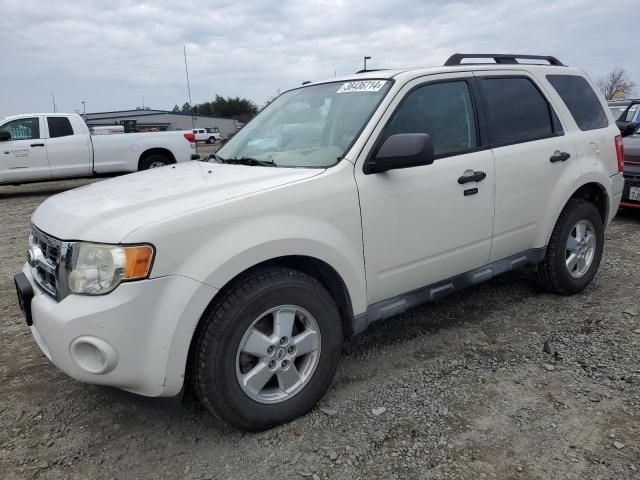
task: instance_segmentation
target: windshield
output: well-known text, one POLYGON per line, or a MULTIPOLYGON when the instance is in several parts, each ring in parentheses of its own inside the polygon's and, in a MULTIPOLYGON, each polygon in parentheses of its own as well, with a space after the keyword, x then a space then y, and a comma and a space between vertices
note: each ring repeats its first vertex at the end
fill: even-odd
POLYGON ((391 86, 391 80, 366 80, 362 81, 334 82, 310 86, 285 92, 266 107, 248 124, 217 152, 217 158, 221 161, 237 159, 252 159, 272 164, 279 167, 306 167, 325 168, 336 164, 347 151, 391 86))

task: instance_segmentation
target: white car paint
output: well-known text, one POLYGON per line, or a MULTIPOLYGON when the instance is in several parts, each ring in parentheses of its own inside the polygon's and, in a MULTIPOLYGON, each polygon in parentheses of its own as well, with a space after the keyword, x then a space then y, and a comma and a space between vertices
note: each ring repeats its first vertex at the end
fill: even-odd
MULTIPOLYGON (((360 318, 374 304, 527 250, 544 248, 562 208, 577 189, 589 182, 599 184, 607 196, 608 222, 616 214, 624 182, 618 170, 613 138, 619 133, 603 100, 610 126, 595 132, 581 132, 544 76, 558 71, 558 67, 508 65, 484 66, 465 65, 414 70, 370 72, 338 80, 393 78, 394 84, 339 163, 327 169, 290 169, 202 163, 193 163, 117 178, 51 197, 35 211, 32 221, 37 228, 56 238, 111 243, 152 243, 157 251, 150 279, 123 284, 107 295, 96 297, 70 295, 58 303, 44 294, 24 267, 36 293, 33 303, 33 333, 42 349, 59 368, 82 381, 115 386, 146 395, 171 397, 182 387, 190 339, 204 311, 217 292, 243 271, 264 261, 291 255, 308 256, 324 262, 335 270, 347 289, 353 315, 360 318), (427 81, 488 74, 497 75, 515 71, 534 80, 557 110, 565 136, 452 156, 430 165, 372 175, 363 174, 363 166, 387 120, 412 87, 427 81), (72 340, 83 335, 106 340, 118 354, 117 366, 107 372, 96 375, 80 368, 69 353, 72 340), (466 197, 456 179, 470 168, 487 172, 477 195, 466 197), (548 163, 555 150, 570 151, 573 160, 559 164, 548 163)), ((562 73, 585 76, 580 70, 562 66, 562 73)))
POLYGON ((151 150, 159 151, 177 162, 189 161, 195 153, 195 144, 185 138, 185 132, 178 131, 122 134, 118 135, 92 135, 82 118, 76 114, 27 114, 8 117, 0 122, 0 128, 12 121, 36 117, 39 125, 39 137, 26 140, 14 139, 0 142, 0 184, 18 183, 31 181, 90 176, 97 174, 138 171, 140 159, 151 150), (49 118, 67 118, 73 130, 73 134, 52 138, 49 132, 49 118))

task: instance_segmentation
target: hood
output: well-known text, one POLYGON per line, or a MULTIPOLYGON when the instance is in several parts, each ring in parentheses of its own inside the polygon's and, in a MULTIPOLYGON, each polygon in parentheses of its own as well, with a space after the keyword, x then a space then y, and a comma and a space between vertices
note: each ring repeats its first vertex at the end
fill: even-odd
POLYGON ((301 169, 230 165, 192 161, 149 170, 102 181, 52 196, 39 206, 33 215, 32 221, 39 229, 55 237, 65 240, 79 240, 110 243, 118 243, 130 232, 147 224, 196 209, 214 205, 317 175, 325 171, 318 169, 301 169))

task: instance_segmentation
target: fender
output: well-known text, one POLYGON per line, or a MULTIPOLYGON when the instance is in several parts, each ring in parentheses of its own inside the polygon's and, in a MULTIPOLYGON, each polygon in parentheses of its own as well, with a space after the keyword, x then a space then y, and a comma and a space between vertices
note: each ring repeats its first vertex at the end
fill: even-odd
POLYGON ((606 194, 607 200, 607 217, 604 223, 606 227, 611 219, 610 209, 613 202, 613 195, 611 189, 609 173, 604 167, 600 161, 596 165, 591 165, 592 169, 577 177, 569 168, 565 173, 564 178, 556 184, 556 188, 548 203, 549 206, 553 206, 546 219, 544 227, 540 229, 535 245, 546 246, 549 241, 554 228, 561 213, 570 198, 583 186, 592 183, 599 185, 606 194))

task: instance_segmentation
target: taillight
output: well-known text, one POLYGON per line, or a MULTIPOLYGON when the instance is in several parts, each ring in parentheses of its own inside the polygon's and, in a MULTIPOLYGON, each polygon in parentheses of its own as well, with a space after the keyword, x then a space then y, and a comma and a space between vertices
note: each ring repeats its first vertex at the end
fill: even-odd
POLYGON ((622 136, 619 135, 615 137, 615 144, 616 152, 618 167, 618 171, 619 173, 623 172, 624 168, 624 147, 623 145, 622 136))
POLYGON ((188 133, 184 133, 184 138, 191 143, 195 143, 196 139, 195 138, 195 134, 190 132, 188 133))

